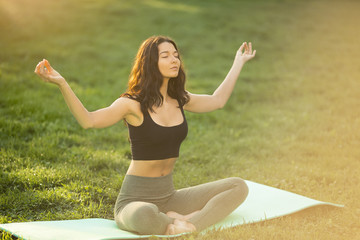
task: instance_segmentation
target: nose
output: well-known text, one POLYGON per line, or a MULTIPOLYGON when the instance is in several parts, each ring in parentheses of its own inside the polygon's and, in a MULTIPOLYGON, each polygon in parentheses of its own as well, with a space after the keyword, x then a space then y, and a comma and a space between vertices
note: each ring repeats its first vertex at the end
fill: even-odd
POLYGON ((175 62, 179 60, 177 57, 173 56, 172 55, 172 60, 171 58, 172 62, 175 62))

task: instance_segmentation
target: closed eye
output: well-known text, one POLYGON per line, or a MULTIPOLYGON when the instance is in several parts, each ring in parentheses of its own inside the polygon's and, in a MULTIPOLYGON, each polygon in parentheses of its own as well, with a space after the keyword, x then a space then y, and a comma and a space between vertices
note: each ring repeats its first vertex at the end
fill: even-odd
MULTIPOLYGON (((167 58, 169 56, 164 56, 161 58, 167 58)), ((173 56, 175 57, 179 59, 179 56, 173 56)))
MULTIPOLYGON (((170 55, 168 54, 172 54, 168 51, 162 51, 164 52, 160 52, 159 55, 163 57, 161 58, 166 58, 170 55)), ((177 51, 175 51, 172 53, 174 57, 179 58, 179 55, 177 51)))

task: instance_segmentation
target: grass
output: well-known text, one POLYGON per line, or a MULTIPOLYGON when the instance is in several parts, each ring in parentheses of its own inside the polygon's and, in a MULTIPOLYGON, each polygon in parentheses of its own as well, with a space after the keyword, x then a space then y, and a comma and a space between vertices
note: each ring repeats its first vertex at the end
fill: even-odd
POLYGON ((355 1, 305 1, 297 2, 288 0, 268 1, 170 1, 150 0, 146 1, 82 0, 78 1, 0 0, 0 162, 2 169, 0 177, 0 223, 42 220, 74 219, 94 217, 113 218, 113 207, 131 156, 127 136, 127 130, 121 122, 109 128, 84 130, 77 123, 67 108, 58 89, 54 86, 42 82, 32 73, 38 61, 46 57, 68 81, 79 98, 90 111, 110 105, 125 89, 132 62, 140 43, 151 35, 168 35, 175 39, 182 54, 188 77, 187 88, 194 93, 212 93, 227 74, 237 49, 243 41, 251 41, 257 51, 257 57, 245 66, 231 98, 223 110, 205 114, 186 113, 189 124, 189 134, 181 149, 181 155, 175 170, 175 186, 180 188, 231 176, 237 176, 321 200, 343 204, 346 208, 315 207, 287 217, 210 233, 203 236, 193 235, 187 239, 357 239, 360 235, 359 214, 360 152, 359 143, 360 118, 359 109, 360 83, 359 33, 356 29, 360 4, 355 1))

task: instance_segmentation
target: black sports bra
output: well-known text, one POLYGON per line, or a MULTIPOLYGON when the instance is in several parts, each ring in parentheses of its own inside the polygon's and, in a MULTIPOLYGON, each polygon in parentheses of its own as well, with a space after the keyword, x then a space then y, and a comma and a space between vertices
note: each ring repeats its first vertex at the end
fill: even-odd
POLYGON ((157 160, 171 158, 179 156, 179 151, 182 141, 186 138, 188 130, 187 122, 185 116, 182 106, 179 104, 183 118, 183 122, 179 125, 167 127, 159 125, 153 121, 148 111, 143 112, 143 123, 139 126, 134 126, 128 123, 127 124, 128 126, 133 160, 157 160))

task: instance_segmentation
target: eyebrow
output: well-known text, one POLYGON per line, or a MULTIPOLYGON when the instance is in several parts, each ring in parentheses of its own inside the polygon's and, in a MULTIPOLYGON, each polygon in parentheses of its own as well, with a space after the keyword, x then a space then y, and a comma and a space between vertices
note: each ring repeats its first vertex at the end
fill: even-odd
MULTIPOLYGON (((169 51, 162 51, 164 52, 160 52, 160 54, 165 53, 169 53, 169 51)), ((176 51, 174 51, 174 53, 179 53, 176 51)))

